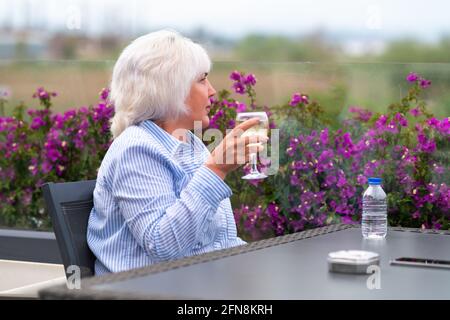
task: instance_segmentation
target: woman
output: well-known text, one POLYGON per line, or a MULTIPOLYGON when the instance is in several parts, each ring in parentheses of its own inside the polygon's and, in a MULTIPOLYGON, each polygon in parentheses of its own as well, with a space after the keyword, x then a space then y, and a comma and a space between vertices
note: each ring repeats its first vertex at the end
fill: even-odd
MULTIPOLYGON (((122 52, 114 67, 111 85, 111 99, 115 106, 115 113, 111 127, 114 140, 105 156, 99 169, 94 195, 94 205, 89 220, 87 236, 89 247, 96 256, 95 271, 97 275, 145 266, 160 262, 245 244, 238 236, 230 202, 231 190, 223 181, 227 174, 240 166, 234 161, 240 157, 248 160, 249 152, 261 152, 262 146, 249 146, 249 137, 242 138, 241 133, 259 122, 255 118, 243 123, 226 136, 213 152, 209 153, 202 141, 190 132, 197 120, 205 129, 209 124, 210 99, 216 92, 207 78, 211 63, 207 54, 202 47, 174 32, 160 31, 145 35, 135 40, 122 52), (223 163, 222 159, 234 160, 223 163)), ((267 138, 258 136, 258 142, 266 142, 267 138)))

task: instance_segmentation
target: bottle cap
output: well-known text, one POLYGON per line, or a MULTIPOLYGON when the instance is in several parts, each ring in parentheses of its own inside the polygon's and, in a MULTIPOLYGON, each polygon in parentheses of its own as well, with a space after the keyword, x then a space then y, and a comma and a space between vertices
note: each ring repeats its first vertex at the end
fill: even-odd
POLYGON ((382 183, 382 179, 381 178, 377 178, 371 177, 372 178, 368 178, 368 183, 371 185, 380 185, 382 183))

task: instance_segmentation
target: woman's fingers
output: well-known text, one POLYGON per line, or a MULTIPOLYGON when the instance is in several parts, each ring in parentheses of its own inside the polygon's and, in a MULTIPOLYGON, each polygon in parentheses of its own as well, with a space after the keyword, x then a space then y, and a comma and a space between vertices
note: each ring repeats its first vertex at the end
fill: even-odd
POLYGON ((240 136, 247 130, 256 125, 260 123, 260 119, 258 118, 252 118, 241 123, 232 130, 232 131, 235 135, 240 136))
POLYGON ((264 146, 261 144, 251 144, 246 146, 246 155, 250 154, 251 153, 259 153, 263 151, 264 150, 264 146))
POLYGON ((233 149, 234 152, 236 152, 236 149, 241 149, 250 144, 264 144, 270 139, 266 136, 259 135, 256 135, 252 136, 248 136, 242 137, 232 136, 227 139, 224 141, 224 145, 225 149, 233 149))
POLYGON ((245 145, 256 143, 265 143, 270 139, 266 136, 260 135, 252 135, 254 136, 249 136, 241 137, 242 140, 245 145))
MULTIPOLYGON (((214 156, 214 161, 217 165, 222 166, 221 170, 228 172, 233 170, 241 165, 249 162, 250 154, 255 153, 261 153, 264 149, 264 144, 270 139, 266 136, 262 135, 257 135, 241 137, 241 136, 235 134, 231 134, 224 139, 216 148, 213 152, 214 156)), ((248 121, 246 125, 250 126, 259 122, 259 119, 255 118, 248 121)))

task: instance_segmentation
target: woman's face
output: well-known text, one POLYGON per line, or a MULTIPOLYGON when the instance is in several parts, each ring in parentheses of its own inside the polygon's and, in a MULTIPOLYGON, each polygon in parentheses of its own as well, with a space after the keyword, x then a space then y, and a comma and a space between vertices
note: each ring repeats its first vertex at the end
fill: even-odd
POLYGON ((202 125, 202 129, 208 127, 209 123, 209 119, 208 115, 210 110, 210 102, 209 98, 216 94, 215 90, 212 86, 207 78, 207 72, 195 80, 191 87, 190 93, 185 102, 192 112, 187 116, 189 124, 193 127, 194 125, 194 121, 201 121, 202 125))

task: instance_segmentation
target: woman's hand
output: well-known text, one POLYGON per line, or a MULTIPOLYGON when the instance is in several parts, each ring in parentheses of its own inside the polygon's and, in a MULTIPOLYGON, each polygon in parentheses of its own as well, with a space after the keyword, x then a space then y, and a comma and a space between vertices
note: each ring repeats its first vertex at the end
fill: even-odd
POLYGON ((250 128, 258 124, 260 120, 257 118, 252 118, 238 125, 228 134, 224 138, 220 143, 213 151, 205 163, 205 166, 214 172, 220 177, 224 179, 228 173, 232 172, 243 164, 249 161, 249 157, 251 153, 256 153, 261 152, 264 148, 263 144, 268 141, 268 137, 255 135, 256 136, 249 136, 241 137, 244 132, 250 128))

